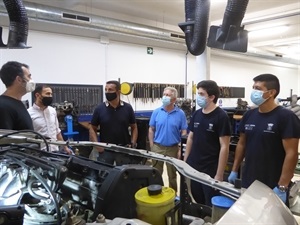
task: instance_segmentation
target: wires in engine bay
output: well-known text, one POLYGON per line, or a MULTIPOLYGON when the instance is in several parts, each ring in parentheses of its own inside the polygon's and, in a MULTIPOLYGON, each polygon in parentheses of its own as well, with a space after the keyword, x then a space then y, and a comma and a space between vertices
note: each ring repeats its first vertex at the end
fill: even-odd
MULTIPOLYGON (((36 138, 39 137, 43 140, 44 144, 45 144, 46 150, 47 152, 51 151, 49 149, 49 145, 45 137, 39 133, 35 131, 31 130, 22 130, 18 131, 15 131, 5 134, 1 136, 0 135, 0 140, 4 138, 9 137, 16 134, 29 133, 31 133, 36 134, 36 138)), ((19 147, 20 147, 20 145, 16 145, 19 147)), ((28 147, 27 145, 26 147, 28 147)))
MULTIPOLYGON (((55 197, 55 195, 52 191, 50 187, 39 173, 33 169, 32 169, 27 165, 21 161, 15 158, 11 157, 9 157, 11 160, 18 164, 22 167, 25 168, 41 183, 48 193, 54 205, 56 211, 57 217, 57 224, 62 224, 62 216, 59 205, 55 197)), ((38 195, 31 189, 32 187, 30 184, 28 188, 29 193, 31 196, 40 200, 44 197, 38 195)), ((35 182, 37 181, 32 181, 35 182)), ((31 182, 30 180, 29 182, 31 182)))

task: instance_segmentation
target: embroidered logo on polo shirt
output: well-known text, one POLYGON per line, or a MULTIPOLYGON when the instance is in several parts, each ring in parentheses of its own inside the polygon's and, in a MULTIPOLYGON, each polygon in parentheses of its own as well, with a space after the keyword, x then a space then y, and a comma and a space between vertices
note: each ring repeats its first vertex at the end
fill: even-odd
POLYGON ((207 131, 211 131, 214 132, 213 128, 213 124, 211 123, 209 123, 207 131))
POLYGON ((194 128, 198 128, 198 127, 200 123, 196 122, 194 122, 194 128))
POLYGON ((250 131, 254 129, 255 125, 253 124, 245 124, 244 128, 245 126, 245 130, 250 130, 250 131))
POLYGON ((266 132, 271 133, 275 133, 273 130, 273 128, 274 124, 272 123, 268 123, 267 125, 267 129, 263 131, 266 132))

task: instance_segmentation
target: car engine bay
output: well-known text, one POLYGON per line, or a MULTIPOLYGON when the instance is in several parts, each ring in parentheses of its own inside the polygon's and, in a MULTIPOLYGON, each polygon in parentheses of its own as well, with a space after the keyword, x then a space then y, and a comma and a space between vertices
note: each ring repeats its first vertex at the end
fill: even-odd
MULTIPOLYGON (((49 150, 49 144, 55 144, 60 146, 67 145, 74 148, 82 148, 100 146, 108 150, 136 159, 136 157, 159 160, 173 164, 181 176, 180 198, 175 200, 175 206, 165 214, 166 225, 183 225, 187 224, 210 225, 201 219, 212 214, 212 208, 192 202, 185 180, 192 179, 219 190, 222 194, 236 200, 239 208, 233 212, 231 218, 236 217, 236 212, 247 211, 251 204, 252 195, 259 193, 264 197, 270 189, 259 184, 246 203, 241 198, 246 195, 246 191, 226 182, 218 182, 206 174, 198 172, 181 160, 140 149, 135 149, 103 143, 71 141, 66 142, 46 140, 37 133, 30 131, 17 132, 17 131, 0 130, 0 225, 50 225, 54 224, 65 225, 79 225, 92 224, 115 225, 119 224, 132 225, 139 225, 150 224, 140 220, 137 214, 137 204, 135 200, 135 193, 142 188, 153 184, 163 186, 163 180, 157 169, 148 165, 138 164, 129 164, 121 166, 113 166, 77 155, 69 155, 40 150, 45 147, 49 150)), ((284 208, 284 204, 280 205, 273 204, 275 209, 286 214, 289 222, 293 219, 289 211, 284 208)), ((260 208, 256 205, 255 210, 265 215, 269 213, 268 209, 260 208)), ((246 214, 245 219, 249 220, 246 214)), ((262 224, 258 222, 253 224, 262 224)))

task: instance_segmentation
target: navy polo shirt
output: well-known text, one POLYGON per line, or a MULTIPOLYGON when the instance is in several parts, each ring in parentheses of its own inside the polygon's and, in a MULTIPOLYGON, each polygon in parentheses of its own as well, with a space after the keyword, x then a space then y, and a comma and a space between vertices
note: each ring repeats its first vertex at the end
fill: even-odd
POLYGON ((135 117, 133 109, 131 105, 125 102, 121 101, 119 106, 117 108, 113 108, 108 102, 104 102, 97 106, 97 107, 94 111, 91 122, 91 125, 96 126, 100 125, 100 141, 102 142, 120 145, 126 145, 131 143, 131 140, 128 129, 130 125, 136 123, 135 117))

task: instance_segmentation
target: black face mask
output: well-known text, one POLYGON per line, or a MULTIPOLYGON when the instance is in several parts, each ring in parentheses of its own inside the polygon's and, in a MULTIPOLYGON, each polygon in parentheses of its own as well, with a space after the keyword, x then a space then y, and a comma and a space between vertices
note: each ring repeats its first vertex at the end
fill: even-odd
POLYGON ((44 106, 48 106, 52 104, 53 98, 54 97, 42 96, 43 98, 42 97, 42 102, 44 106))
POLYGON ((116 99, 117 97, 117 93, 115 92, 113 93, 105 93, 106 98, 108 101, 112 101, 116 99))

